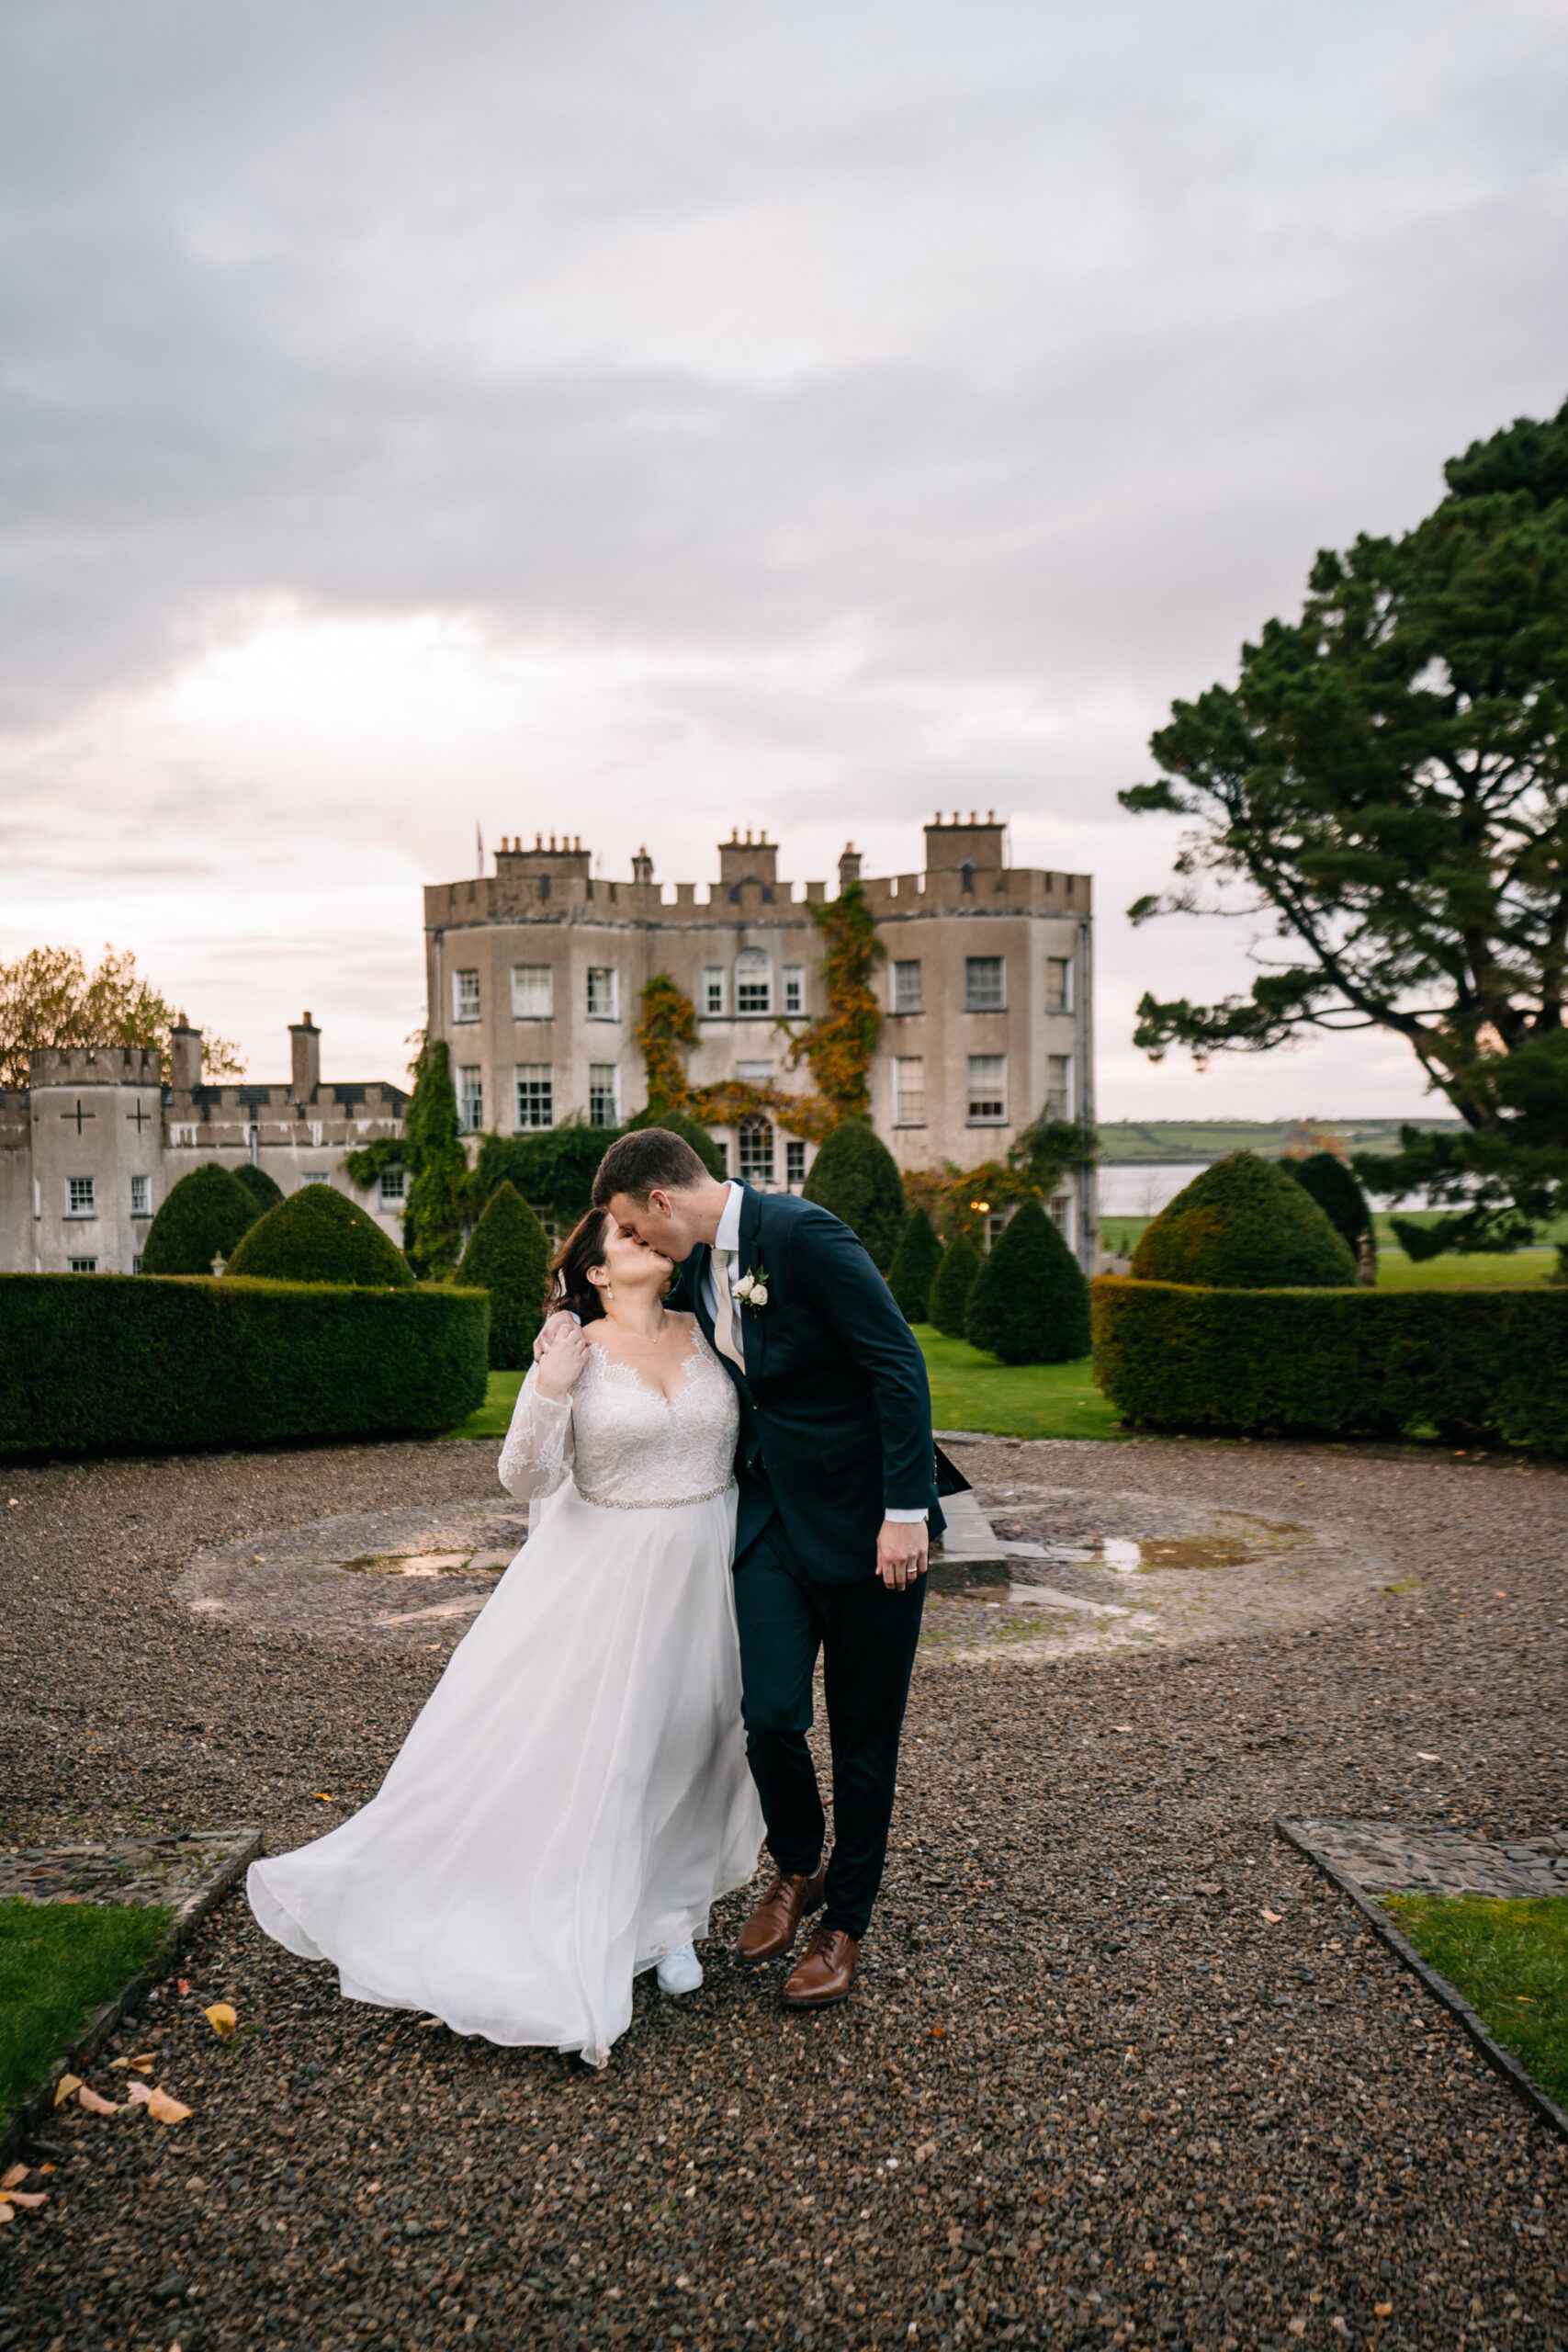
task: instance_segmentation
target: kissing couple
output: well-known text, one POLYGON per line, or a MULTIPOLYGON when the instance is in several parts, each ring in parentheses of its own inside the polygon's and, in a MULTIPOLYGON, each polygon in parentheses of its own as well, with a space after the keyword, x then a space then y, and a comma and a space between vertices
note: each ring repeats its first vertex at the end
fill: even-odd
POLYGON ((854 1232, 818 1204, 715 1179, 683 1137, 650 1127, 612 1144, 596 1173, 592 1206, 553 1261, 551 1305, 500 1457, 501 1482, 529 1509, 529 1537, 454 1655, 371 1804, 314 1844, 251 1866, 247 1894, 260 1926, 298 1955, 335 1962, 345 1998, 423 2011, 500 2045, 547 2045, 602 2066, 631 2018, 634 1978, 650 1968, 672 1997, 696 1989, 712 1902, 751 1879, 764 1830, 773 1880, 739 1934, 735 1957, 749 1967, 790 1958, 807 1917, 821 1916, 782 1986, 787 2007, 823 2008, 847 1997, 884 1870, 904 1712, 921 1619, 929 1542, 943 1526, 937 1493, 964 1484, 934 1451, 925 1363, 900 1310, 854 1232), (820 1653, 832 1762, 833 1848, 807 1737, 820 1653))

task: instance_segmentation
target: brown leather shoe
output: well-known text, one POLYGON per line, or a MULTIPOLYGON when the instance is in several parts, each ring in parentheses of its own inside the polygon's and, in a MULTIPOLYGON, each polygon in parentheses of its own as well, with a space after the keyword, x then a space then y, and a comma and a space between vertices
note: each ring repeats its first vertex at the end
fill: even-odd
POLYGON ((858 1956, 859 1942, 844 1931, 819 1927, 814 1930, 803 1956, 785 1983, 782 1996, 784 2005, 794 2008, 818 2008, 837 2005, 848 1997, 858 1956))
POLYGON ((825 1863, 814 1876, 788 1875, 777 1871, 772 1887, 740 1930, 736 1948, 736 1956, 742 1965, 757 1965, 783 1955, 791 1948, 803 1918, 821 1905, 826 1871, 825 1863))

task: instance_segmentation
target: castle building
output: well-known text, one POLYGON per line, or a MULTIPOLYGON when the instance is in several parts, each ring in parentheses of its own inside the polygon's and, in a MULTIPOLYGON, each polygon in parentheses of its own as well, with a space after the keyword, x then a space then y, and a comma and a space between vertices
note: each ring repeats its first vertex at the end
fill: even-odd
MULTIPOLYGON (((789 1035, 826 1010, 818 971, 824 944, 808 910, 827 899, 826 882, 780 880, 777 844, 737 831, 719 846, 717 882, 656 884, 652 858, 639 851, 628 879, 599 878, 580 837, 502 842, 492 873, 424 890, 429 1034, 448 1041, 465 1129, 524 1134, 576 1119, 610 1129, 643 1108, 647 1097, 636 1034, 644 984, 666 973, 695 1006, 698 1042, 687 1068, 694 1087, 739 1080, 800 1095, 811 1091, 809 1070, 787 1066, 789 1035)), ((1091 891, 1089 876, 1011 866, 1005 821, 971 815, 925 826, 923 871, 865 878, 852 847, 839 861, 839 885, 861 878, 886 955, 876 978, 885 1019, 871 1074, 873 1124, 905 1170, 971 1166, 998 1157, 1044 1109, 1061 1117, 1093 1118, 1091 891)), ((731 1172, 763 1189, 800 1188, 814 1148, 755 1111, 715 1133, 731 1172)), ((1093 1187, 1067 1176, 1051 1209, 1089 1271, 1096 1239, 1093 1187)))
POLYGON ((105 1046, 34 1051, 27 1091, 0 1091, 0 1272, 135 1273, 152 1216, 178 1177, 205 1161, 261 1166, 287 1193, 306 1183, 327 1181, 359 1202, 400 1247, 404 1170, 389 1169, 370 1192, 355 1188, 341 1166, 346 1152, 378 1138, 400 1135, 407 1091, 387 1083, 321 1084, 321 1034, 308 1012, 290 1030, 292 1072, 287 1084, 203 1083, 201 1033, 183 1024, 173 1032, 171 1085, 161 1084, 159 1056, 152 1048, 105 1046))

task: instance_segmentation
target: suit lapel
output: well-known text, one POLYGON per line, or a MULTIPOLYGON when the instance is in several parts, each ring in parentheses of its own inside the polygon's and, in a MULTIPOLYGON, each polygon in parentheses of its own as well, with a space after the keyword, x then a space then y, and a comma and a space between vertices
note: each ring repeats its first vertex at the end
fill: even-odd
MULTIPOLYGON (((763 1265, 760 1234, 762 1221, 762 1196, 750 1187, 744 1188, 739 1236, 738 1273, 757 1272, 763 1265)), ((739 1306, 737 1312, 743 1317, 742 1351, 745 1355, 749 1378, 761 1372, 765 1343, 765 1311, 739 1306)))

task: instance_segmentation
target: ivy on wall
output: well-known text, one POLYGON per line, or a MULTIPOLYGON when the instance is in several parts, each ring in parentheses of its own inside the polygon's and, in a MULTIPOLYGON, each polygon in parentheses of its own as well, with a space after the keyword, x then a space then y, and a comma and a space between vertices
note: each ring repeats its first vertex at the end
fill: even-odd
POLYGON ((870 1117, 870 1069, 884 1020, 870 981, 886 954, 860 880, 847 882, 835 900, 808 907, 811 920, 827 942, 819 970, 828 1001, 826 1013, 792 1039, 787 1057, 792 1069, 806 1061, 825 1114, 825 1129, 851 1117, 870 1117))

